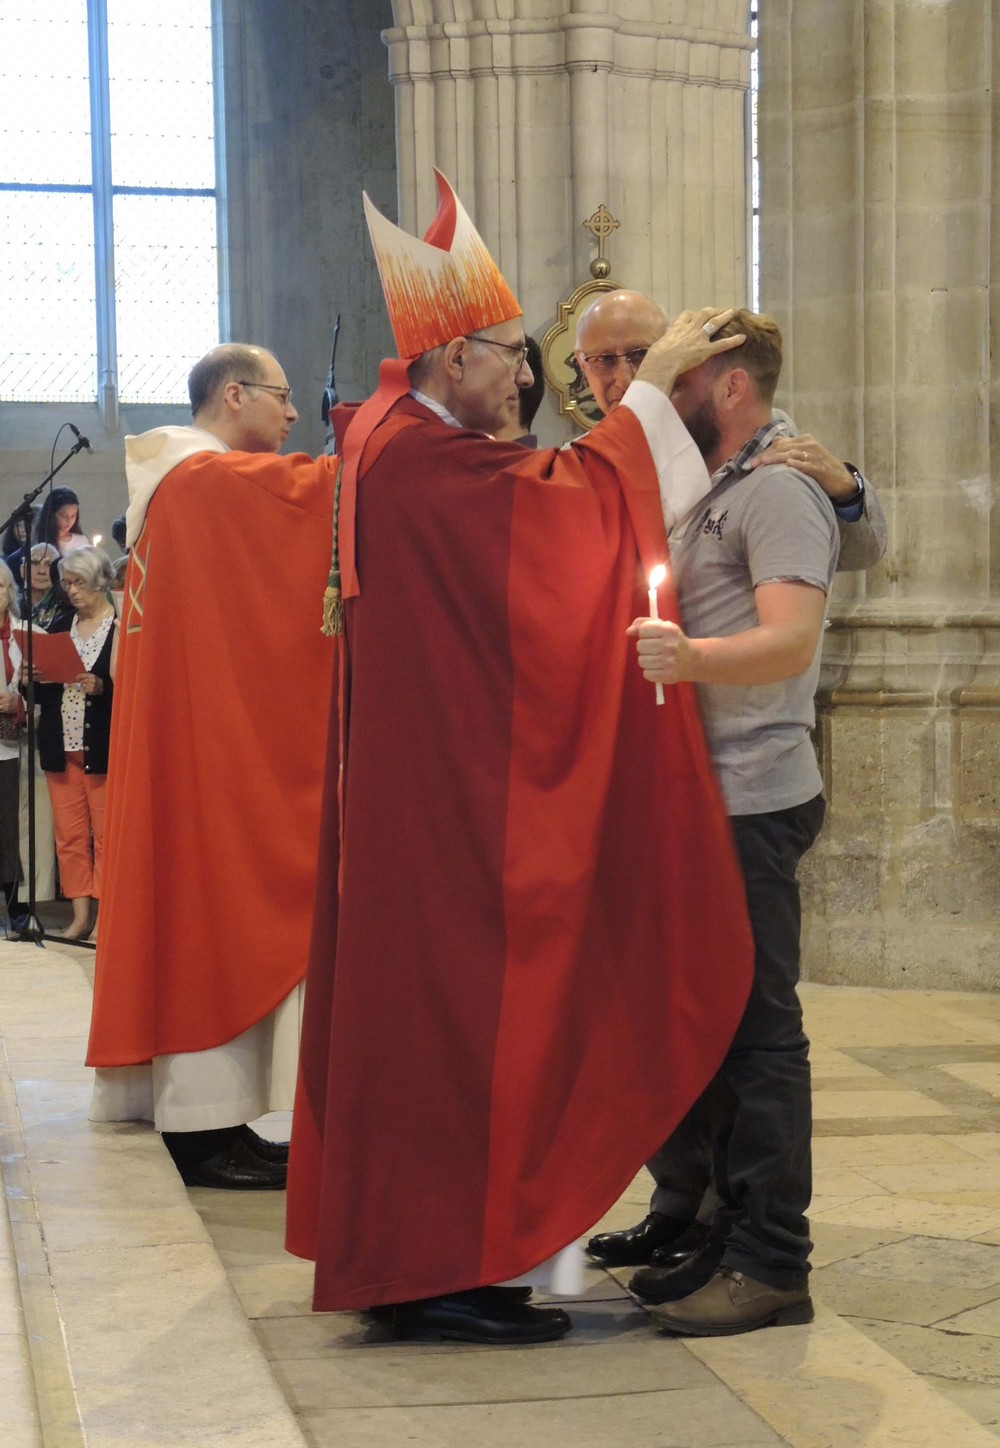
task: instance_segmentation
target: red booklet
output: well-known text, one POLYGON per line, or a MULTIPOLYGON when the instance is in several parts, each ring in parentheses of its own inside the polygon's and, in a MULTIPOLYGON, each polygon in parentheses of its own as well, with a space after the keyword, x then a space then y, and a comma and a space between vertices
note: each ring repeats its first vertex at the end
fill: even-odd
MULTIPOLYGON (((47 634, 37 629, 32 629, 32 656, 38 682, 67 684, 75 681, 86 668, 68 632, 47 634)), ((25 629, 15 625, 12 629, 23 657, 26 653, 25 629)))

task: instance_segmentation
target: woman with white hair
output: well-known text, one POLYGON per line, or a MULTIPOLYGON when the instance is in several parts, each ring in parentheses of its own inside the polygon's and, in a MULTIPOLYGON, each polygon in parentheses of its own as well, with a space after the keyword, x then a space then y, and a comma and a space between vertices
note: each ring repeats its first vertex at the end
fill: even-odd
POLYGON ((41 683, 37 691, 41 706, 38 733, 38 753, 50 793, 62 891, 72 901, 73 917, 65 936, 84 939, 92 929, 90 901, 100 897, 105 795, 117 637, 116 614, 108 596, 114 570, 104 551, 88 545, 69 551, 58 564, 62 583, 75 611, 71 619, 54 621, 48 632, 69 632, 81 658, 81 672, 72 684, 63 685, 41 683))
POLYGON ((17 887, 20 876, 18 814, 19 743, 24 711, 19 686, 21 654, 11 629, 12 621, 18 621, 17 589, 12 572, 6 563, 0 561, 0 663, 3 669, 0 684, 0 886, 10 915, 16 915, 17 887))

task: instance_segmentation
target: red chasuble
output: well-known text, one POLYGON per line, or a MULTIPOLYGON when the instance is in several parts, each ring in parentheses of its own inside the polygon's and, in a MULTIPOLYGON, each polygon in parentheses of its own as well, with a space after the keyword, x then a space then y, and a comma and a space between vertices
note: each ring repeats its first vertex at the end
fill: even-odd
POLYGON ((205 1050, 230 1040, 272 1011, 304 976, 308 951, 330 693, 331 641, 321 636, 319 603, 329 566, 334 460, 233 452, 199 454, 171 469, 156 489, 130 560, 116 680, 109 771, 101 920, 88 1065, 104 1067, 141 1063, 159 1054, 205 1050))
MULTIPOLYGON (((407 397, 368 440, 357 479, 356 554, 360 594, 345 601, 342 739, 332 739, 289 1181, 287 1247, 316 1261, 315 1308, 337 1310, 415 1299, 502 1281, 527 1271, 587 1231, 615 1200, 712 1078, 732 1037, 748 991, 752 952, 741 878, 690 686, 668 687, 663 708, 639 671, 626 626, 647 609, 645 573, 667 556, 656 475, 639 421, 624 407, 568 450, 535 453, 447 426, 407 397), (342 833, 338 832, 337 780, 343 748, 342 833)), ((661 590, 662 614, 676 617, 676 601, 661 590)))

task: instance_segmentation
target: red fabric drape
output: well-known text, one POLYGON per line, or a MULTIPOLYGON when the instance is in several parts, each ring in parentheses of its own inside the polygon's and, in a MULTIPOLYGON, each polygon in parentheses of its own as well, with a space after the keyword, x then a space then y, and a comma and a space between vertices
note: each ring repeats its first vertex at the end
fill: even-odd
POLYGON ((115 1066, 144 1062, 154 1055, 207 1049, 232 1039, 277 1006, 304 974, 310 929, 329 700, 331 642, 320 635, 320 602, 329 566, 334 460, 297 455, 200 454, 171 470, 156 492, 129 564, 113 711, 101 920, 88 1065, 115 1066))
POLYGON ((506 1279, 529 1269, 587 1230, 610 1205, 715 1073, 739 1019, 749 982, 751 950, 741 879, 690 688, 671 688, 661 709, 639 673, 625 627, 645 606, 644 566, 667 555, 656 478, 638 420, 625 408, 568 451, 535 454, 446 426, 406 398, 364 448, 358 473, 356 531, 359 594, 345 604, 342 747, 332 742, 289 1185, 288 1248, 317 1260, 315 1306, 329 1310, 424 1297, 506 1279), (334 803, 342 758, 342 840, 334 803))

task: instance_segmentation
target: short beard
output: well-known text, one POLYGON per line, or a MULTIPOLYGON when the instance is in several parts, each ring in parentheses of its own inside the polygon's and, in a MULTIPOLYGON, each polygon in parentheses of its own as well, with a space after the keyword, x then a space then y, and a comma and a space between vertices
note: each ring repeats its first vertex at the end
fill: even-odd
POLYGON ((684 424, 705 460, 712 454, 719 444, 721 435, 717 422, 713 402, 705 400, 687 417, 683 419, 684 424))

